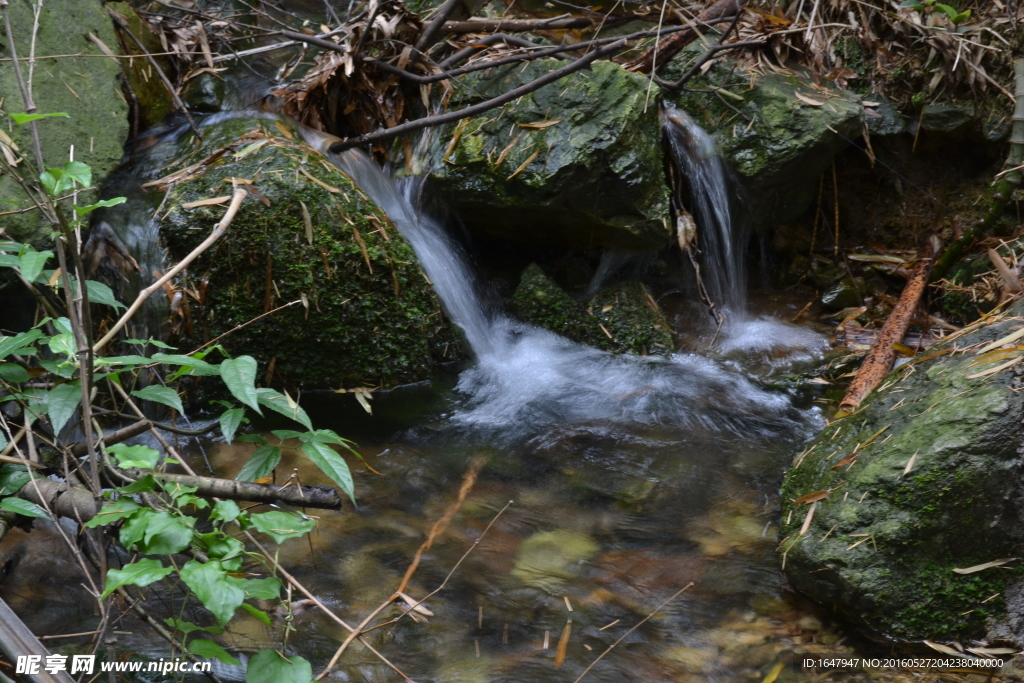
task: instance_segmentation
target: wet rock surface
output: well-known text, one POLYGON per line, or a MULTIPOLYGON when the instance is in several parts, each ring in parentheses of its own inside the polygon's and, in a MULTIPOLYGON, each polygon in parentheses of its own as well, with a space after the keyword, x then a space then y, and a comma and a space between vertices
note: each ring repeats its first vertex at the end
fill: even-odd
POLYGON ((626 282, 602 289, 585 303, 577 301, 553 281, 535 264, 531 264, 523 273, 521 280, 510 301, 510 309, 520 320, 552 331, 573 341, 616 353, 651 354, 668 355, 674 351, 675 345, 670 324, 643 285, 638 282, 626 282))
POLYGON ((1004 591, 1021 581, 1015 565, 956 572, 1020 554, 1020 429, 1024 400, 1020 395, 1021 372, 1013 367, 1001 367, 1015 352, 997 349, 978 355, 981 347, 1018 329, 1024 306, 1017 304, 1000 321, 931 347, 916 363, 893 370, 859 410, 827 427, 795 461, 784 480, 780 555, 792 584, 808 596, 834 608, 874 637, 913 640, 960 637, 983 638, 987 629, 999 636, 1021 640, 1019 608, 1008 609, 1004 591))
MULTIPOLYGON (((611 62, 595 62, 591 68, 539 90, 497 110, 463 122, 435 130, 431 135, 428 154, 432 185, 474 232, 483 236, 535 244, 554 244, 582 249, 606 247, 628 250, 656 249, 667 244, 673 235, 668 226, 668 190, 664 178, 656 98, 646 99, 648 80, 611 62)), ((504 92, 563 65, 558 60, 537 60, 526 65, 508 65, 467 77, 468 86, 452 96, 448 109, 465 106, 504 92)))

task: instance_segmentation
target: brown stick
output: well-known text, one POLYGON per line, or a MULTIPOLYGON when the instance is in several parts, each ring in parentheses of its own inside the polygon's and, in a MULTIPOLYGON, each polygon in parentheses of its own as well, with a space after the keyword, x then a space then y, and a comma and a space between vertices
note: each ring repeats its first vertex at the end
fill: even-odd
POLYGON ((594 23, 592 19, 587 17, 567 17, 569 18, 532 20, 514 19, 505 20, 497 19, 472 19, 464 21, 450 21, 445 23, 442 29, 443 33, 487 33, 499 31, 528 32, 526 31, 583 28, 591 27, 594 23))
MULTIPOLYGON (((341 501, 338 491, 334 488, 322 486, 268 485, 242 481, 210 477, 160 473, 153 473, 154 478, 163 485, 174 484, 197 488, 196 495, 246 501, 268 503, 280 502, 297 507, 306 507, 322 509, 341 509, 341 501)), ((129 469, 124 472, 134 479, 144 476, 149 472, 136 469, 129 469)))
POLYGON ((918 260, 897 303, 863 362, 839 406, 841 411, 851 411, 857 407, 891 369, 896 354, 893 344, 901 343, 907 331, 918 303, 927 285, 930 272, 940 245, 937 236, 931 235, 919 251, 918 260))
MULTIPOLYGON (((671 60, 676 54, 697 37, 697 31, 692 27, 662 40, 654 47, 639 57, 623 65, 626 70, 644 73, 649 73, 671 60)), ((748 0, 719 0, 699 15, 695 23, 700 24, 712 24, 732 19, 735 13, 741 10, 748 0)))

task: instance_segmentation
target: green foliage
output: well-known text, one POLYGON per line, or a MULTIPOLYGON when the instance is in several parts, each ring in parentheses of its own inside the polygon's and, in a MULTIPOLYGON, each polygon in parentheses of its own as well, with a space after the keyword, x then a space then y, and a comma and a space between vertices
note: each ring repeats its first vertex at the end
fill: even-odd
POLYGON ((2 509, 29 517, 48 518, 49 516, 44 510, 34 503, 22 499, 11 497, 0 499, 0 509, 2 509))
POLYGON ((164 567, 158 559, 142 559, 127 565, 122 570, 110 569, 107 574, 105 588, 101 598, 106 598, 119 587, 126 585, 133 585, 141 587, 147 586, 165 577, 175 570, 171 567, 164 567))
POLYGON ((168 406, 177 410, 179 414, 184 413, 184 409, 179 396, 176 391, 168 387, 162 386, 152 385, 139 390, 135 390, 130 393, 140 398, 168 406))
POLYGON ((255 529, 270 536, 278 545, 287 539, 300 537, 311 531, 314 526, 313 520, 308 518, 303 519, 287 513, 278 511, 250 515, 250 522, 255 529))
POLYGON ((309 683, 312 679, 312 671, 311 664, 306 660, 300 657, 294 656, 286 658, 273 650, 262 650, 250 660, 246 676, 246 683, 309 683))
POLYGON ((62 112, 54 112, 56 113, 31 114, 27 113, 23 114, 10 114, 11 117, 17 125, 21 126, 29 122, 52 117, 61 117, 70 118, 69 114, 62 112))

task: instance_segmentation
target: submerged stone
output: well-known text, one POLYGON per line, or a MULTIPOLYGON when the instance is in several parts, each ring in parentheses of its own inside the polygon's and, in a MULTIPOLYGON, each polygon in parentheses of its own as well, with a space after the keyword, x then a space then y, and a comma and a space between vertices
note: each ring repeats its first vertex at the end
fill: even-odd
POLYGON ((578 302, 542 272, 539 266, 532 264, 523 272, 521 280, 510 301, 510 309, 521 321, 547 329, 576 342, 616 353, 669 355, 675 350, 675 344, 669 323, 644 286, 637 282, 624 282, 601 290, 586 303, 578 302))
POLYGON ((288 302, 300 302, 226 336, 220 342, 232 354, 250 354, 260 362, 259 378, 269 384, 308 388, 381 387, 427 379, 434 361, 455 356, 456 347, 437 300, 410 247, 387 218, 353 183, 279 121, 243 117, 204 127, 204 143, 197 145, 189 132, 178 143, 181 155, 167 173, 202 162, 171 188, 161 234, 174 261, 180 260, 207 236, 224 211, 223 205, 186 207, 191 202, 230 194, 234 177, 253 188, 222 241, 194 262, 178 281, 178 289, 190 293, 180 310, 179 346, 193 348, 288 302))
POLYGON ((552 531, 538 532, 524 540, 519 547, 515 564, 510 574, 528 585, 548 591, 556 590, 567 580, 579 575, 582 564, 597 554, 600 549, 599 545, 588 535, 562 529, 552 531))
MULTIPOLYGON (((35 55, 87 55, 38 60, 33 79, 33 97, 38 113, 67 113, 70 118, 54 117, 36 121, 43 155, 47 167, 60 167, 69 161, 70 147, 74 147, 74 159, 92 166, 93 187, 98 187, 106 175, 118 165, 128 130, 128 106, 121 91, 121 68, 116 60, 105 58, 88 36, 90 31, 115 51, 118 45, 112 22, 99 0, 54 0, 47 2, 41 14, 35 44, 35 55)), ((33 145, 29 124, 10 127, 6 113, 24 113, 25 108, 13 67, 7 61, 0 70, 0 98, 5 114, 4 128, 27 161, 20 164, 19 169, 27 178, 35 177, 33 145)), ((49 227, 36 210, 20 214, 4 215, 1 224, 8 238, 39 245, 49 241, 49 227)), ((34 2, 11 2, 9 10, 19 60, 30 55, 34 2)), ((0 199, 16 202, 3 205, 5 211, 30 207, 32 203, 12 178, 0 174, 0 199)), ((96 201, 95 190, 79 194, 78 204, 84 205, 96 201)), ((0 56, 9 60, 11 52, 3 39, 0 56)), ((22 75, 27 78, 28 62, 22 62, 22 75)))
MULTIPOLYGON (((1011 355, 981 356, 970 354, 946 354, 892 371, 858 411, 827 428, 795 462, 784 479, 780 554, 790 581, 801 592, 837 610, 874 637, 913 640, 945 638, 977 638, 992 633, 1024 642, 1024 610, 1007 608, 1004 595, 1021 587, 1021 571, 1014 564, 968 572, 956 572, 1006 557, 1019 557, 1022 549, 1020 462, 1021 415, 1024 408, 1021 373, 1013 368, 995 369, 1011 355), (799 499, 812 493, 822 496, 808 522, 810 507, 799 499)), ((987 343, 1011 333, 1024 306, 1019 302, 1005 319, 956 339, 958 348, 987 343)), ((929 348, 931 356, 954 347, 950 341, 929 348)))
MULTIPOLYGON (((647 101, 648 80, 611 62, 601 62, 500 108, 462 122, 437 129, 430 135, 427 157, 434 190, 440 194, 478 236, 535 244, 554 244, 582 249, 605 247, 634 251, 660 248, 673 236, 668 226, 668 189, 665 183, 656 100, 647 101)), ((463 77, 463 86, 452 97, 448 108, 454 110, 506 92, 564 65, 561 61, 546 59, 499 67, 463 77)))

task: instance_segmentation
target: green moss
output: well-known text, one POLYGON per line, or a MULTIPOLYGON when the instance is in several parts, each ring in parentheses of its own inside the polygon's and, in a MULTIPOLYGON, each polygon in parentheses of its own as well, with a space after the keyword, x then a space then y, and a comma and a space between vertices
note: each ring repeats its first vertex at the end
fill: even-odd
MULTIPOLYGON (((1018 519, 1013 486, 1019 474, 1013 438, 1024 402, 1011 388, 1016 381, 1009 370, 986 378, 965 379, 990 365, 972 365, 977 356, 945 355, 908 369, 893 370, 857 412, 828 427, 787 472, 783 485, 783 552, 787 575, 797 588, 817 600, 833 606, 874 635, 908 640, 983 636, 988 619, 1001 617, 1004 607, 998 599, 982 602, 1001 592, 1008 581, 1018 579, 1017 570, 993 569, 965 575, 952 571, 1004 557, 1020 556, 1020 545, 1001 522, 1018 519), (807 534, 800 535, 809 507, 794 501, 814 491, 831 491, 817 506, 807 534)), ((957 341, 963 347, 1006 335, 1009 322, 993 324, 957 341)))
POLYGON ((622 283, 602 290, 585 304, 575 300, 546 276, 536 264, 532 264, 524 271, 520 284, 510 301, 510 308, 517 317, 525 322, 550 330, 573 341, 616 353, 649 354, 669 355, 675 348, 670 326, 641 283, 622 283))
POLYGON ((192 265, 178 287, 196 292, 199 300, 190 302, 190 316, 179 329, 185 346, 211 339, 285 303, 304 300, 251 326, 232 333, 222 341, 232 354, 247 353, 259 359, 264 376, 273 362, 272 383, 311 388, 394 385, 428 378, 432 361, 456 356, 455 340, 446 325, 437 300, 412 251, 386 217, 354 185, 313 150, 284 136, 270 121, 231 120, 208 131, 203 145, 180 162, 180 166, 202 158, 222 145, 231 145, 229 153, 199 176, 176 187, 167 201, 172 208, 161 232, 173 258, 181 258, 201 240, 223 212, 223 207, 181 208, 183 203, 231 192, 225 178, 249 178, 271 206, 247 198, 224 239, 192 265), (267 138, 271 141, 243 158, 234 158, 246 145, 267 138), (313 240, 309 243, 302 205, 309 213, 313 240), (309 179, 309 175, 337 191, 330 192, 309 179))

